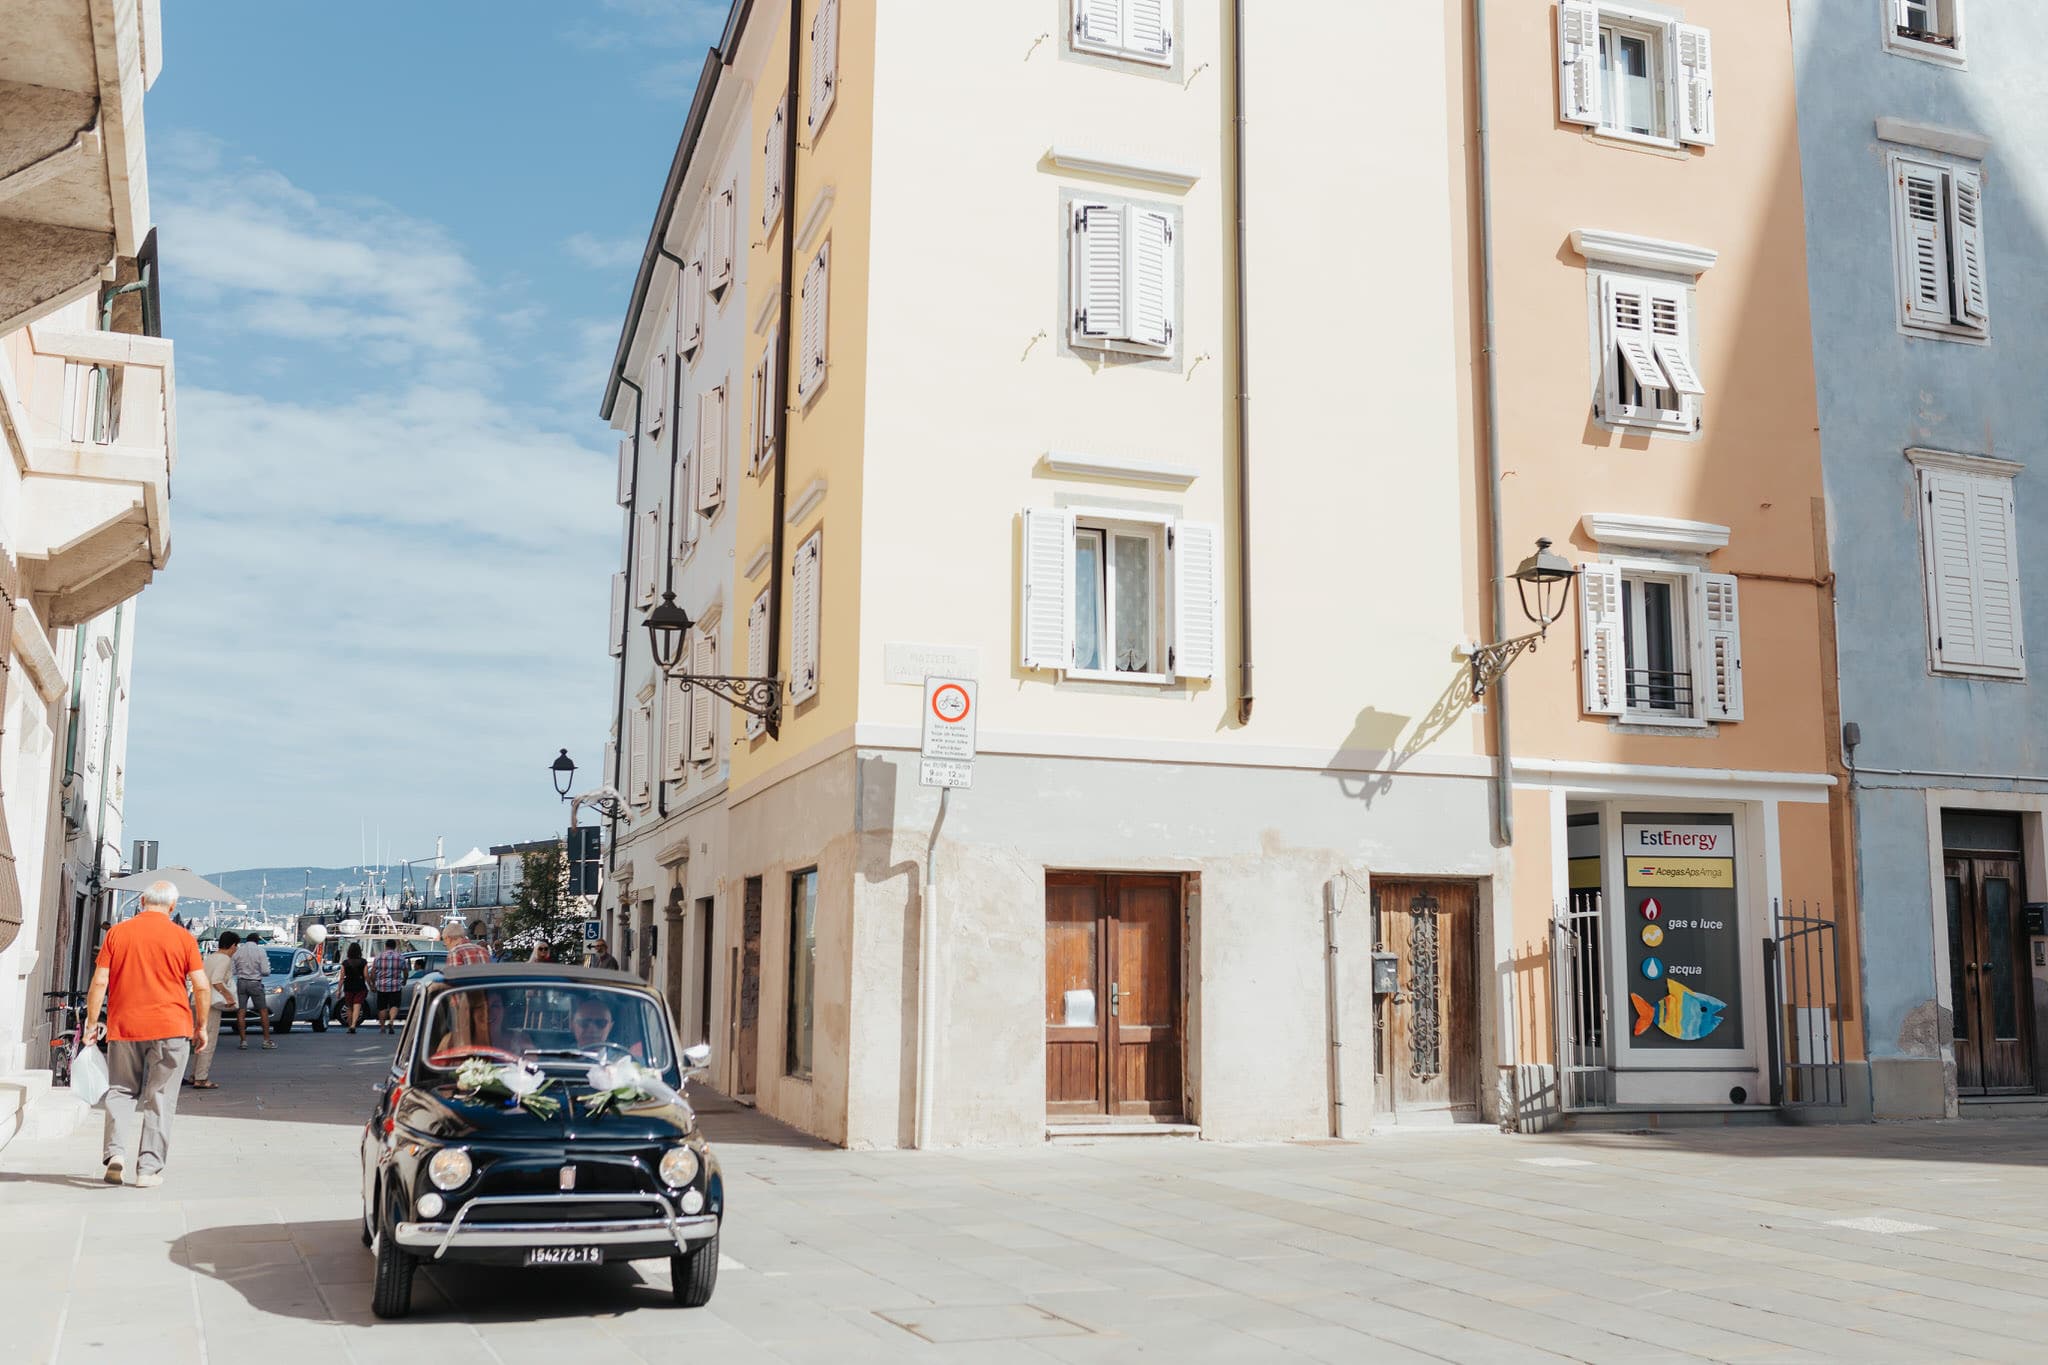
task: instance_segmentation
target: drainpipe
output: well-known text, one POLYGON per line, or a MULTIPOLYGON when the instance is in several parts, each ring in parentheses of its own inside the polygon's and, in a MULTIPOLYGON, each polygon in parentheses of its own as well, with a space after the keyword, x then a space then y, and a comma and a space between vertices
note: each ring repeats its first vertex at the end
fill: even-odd
MULTIPOLYGON (((1475 0, 1474 42, 1482 264, 1482 342, 1485 443, 1490 574, 1493 586, 1492 639, 1507 639, 1507 605, 1503 563, 1503 527, 1500 501, 1502 473, 1498 421, 1497 336, 1495 304, 1493 207, 1491 189, 1490 134, 1486 47, 1486 0, 1475 0)), ((1494 779, 1495 843, 1506 848, 1513 843, 1512 781, 1507 678, 1501 677, 1488 691, 1497 755, 1494 779)))
MULTIPOLYGON (((620 647, 614 733, 617 737, 614 747, 615 760, 622 770, 630 760, 626 752, 629 739, 624 719, 624 707, 627 647, 630 639, 631 595, 631 573, 636 562, 635 541, 637 534, 637 489, 643 398, 642 387, 619 371, 619 383, 633 390, 635 399, 626 547, 626 572, 629 583, 625 606, 617 626, 620 647)), ((607 868, 615 875, 617 868, 617 845, 618 817, 608 818, 607 868)), ((612 777, 615 782, 621 774, 615 772, 612 777)))
POLYGON ((1324 885, 1326 954, 1326 994, 1330 1107, 1329 1120, 1331 1138, 1345 1138, 1341 1020, 1341 1001, 1338 959, 1339 945, 1337 923, 1342 911, 1338 901, 1338 882, 1333 877, 1324 885))
MULTIPOLYGON (((682 426, 682 384, 683 358, 678 351, 670 367, 672 388, 669 418, 670 491, 674 492, 680 460, 680 434, 682 426)), ((679 283, 676 308, 681 308, 681 285, 687 274, 687 266, 684 260, 668 250, 661 238, 656 239, 657 254, 671 262, 677 267, 679 283)), ((667 779, 665 774, 655 777, 657 818, 664 820, 667 814, 666 795, 667 779)), ((665 590, 673 594, 675 560, 672 547, 664 545, 665 590)), ((686 510, 679 503, 671 509, 671 533, 686 510)))
POLYGON ((115 723, 113 701, 120 684, 122 631, 125 611, 125 602, 115 607, 109 674, 104 698, 108 713, 106 727, 102 740, 100 783, 94 829, 94 852, 92 870, 92 882, 97 891, 104 870, 103 861, 106 819, 111 778, 111 760, 115 723))
POLYGON ((1248 724, 1254 704, 1251 581, 1249 406, 1245 180, 1245 0, 1234 0, 1231 24, 1233 75, 1232 109, 1234 224, 1234 281, 1236 312, 1236 344, 1234 356, 1237 448, 1236 527, 1239 554, 1237 592, 1240 647, 1240 674, 1237 717, 1240 726, 1248 724))
MULTIPOLYGON (((793 359, 800 353, 793 331, 797 166, 797 95, 801 73, 799 41, 803 10, 802 0, 790 0, 783 161, 781 275, 778 342, 781 352, 776 383, 776 455, 771 472, 771 562, 769 568, 766 677, 780 678, 781 645, 784 592, 781 571, 785 550, 786 472, 790 454, 790 383, 793 359)), ((780 711, 764 725, 769 739, 779 739, 780 711)))

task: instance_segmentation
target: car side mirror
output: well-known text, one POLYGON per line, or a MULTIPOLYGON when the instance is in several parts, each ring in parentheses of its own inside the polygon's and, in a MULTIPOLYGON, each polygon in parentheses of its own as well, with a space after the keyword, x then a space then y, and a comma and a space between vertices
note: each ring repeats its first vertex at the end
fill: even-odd
POLYGON ((708 1070, 711 1057, 711 1049, 709 1043, 700 1043, 683 1049, 682 1058, 686 1072, 694 1074, 708 1070))

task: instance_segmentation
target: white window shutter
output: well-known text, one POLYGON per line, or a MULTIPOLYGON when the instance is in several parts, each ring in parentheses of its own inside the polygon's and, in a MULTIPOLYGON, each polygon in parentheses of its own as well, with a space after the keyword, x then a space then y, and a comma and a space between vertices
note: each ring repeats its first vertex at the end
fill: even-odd
POLYGON ((774 226, 782 210, 787 99, 778 103, 770 120, 763 147, 763 204, 761 222, 764 233, 774 226))
POLYGON ((1978 668, 1983 663, 1982 630, 1979 615, 1976 566, 1972 548, 1973 482, 1967 475, 1931 469, 1923 474, 1927 505, 1925 538, 1927 550, 1928 602, 1936 665, 1978 668))
POLYGON ((765 469, 774 457, 776 446, 776 390, 780 360, 780 327, 771 329, 764 352, 754 371, 752 409, 754 430, 750 448, 750 465, 756 471, 765 469))
POLYGON ((649 708, 643 704, 634 711, 631 722, 630 745, 629 799, 636 805, 647 805, 650 795, 650 783, 649 779, 652 721, 649 708))
POLYGON ((1072 667, 1074 652, 1075 587, 1075 518, 1069 510, 1027 507, 1023 513, 1023 542, 1022 667, 1033 669, 1060 670, 1072 667))
POLYGON ((707 287, 712 299, 720 298, 732 279, 734 266, 736 214, 736 189, 729 184, 714 201, 711 208, 709 272, 707 287))
POLYGON ((1074 0, 1075 37, 1077 44, 1085 47, 1119 49, 1125 45, 1123 24, 1125 0, 1074 0))
POLYGON ((1908 322, 1946 326, 1953 321, 1950 309, 1949 272, 1943 208, 1943 177, 1937 168, 1902 161, 1897 174, 1898 215, 1900 235, 1902 286, 1908 322))
POLYGON ((1626 689, 1621 574, 1619 567, 1611 563, 1589 560, 1580 568, 1580 594, 1582 627, 1582 677, 1584 710, 1591 714, 1621 715, 1625 707, 1626 689))
POLYGON ((1694 575, 1693 609, 1696 621, 1693 690, 1696 716, 1710 721, 1740 721, 1743 717, 1743 699, 1738 584, 1733 575, 1702 572, 1694 575))
POLYGON ((701 233, 693 256, 680 272, 677 353, 684 361, 693 358, 702 343, 704 308, 704 244, 701 233))
POLYGON ((617 503, 621 506, 629 506, 633 500, 634 490, 634 457, 632 438, 625 438, 619 442, 617 473, 617 503))
POLYGON ((1951 236, 1950 251, 1953 279, 1955 316, 1958 320, 1979 326, 1988 325, 1988 295, 1986 283, 1980 172, 1963 166, 1950 169, 1948 183, 1951 236))
POLYGON ((638 599, 644 606, 653 603, 657 597, 663 550, 663 533, 662 504, 658 502, 643 515, 639 540, 636 544, 636 569, 638 580, 638 599))
POLYGON ((2016 540, 2016 513, 2013 481, 2002 478, 1979 478, 1972 481, 1973 547, 1977 579, 1983 667, 2018 674, 2025 669, 2016 540))
POLYGON ((1173 340, 1174 229, 1171 220, 1162 212, 1133 208, 1127 209, 1127 238, 1130 243, 1130 259, 1127 271, 1130 292, 1125 314, 1128 322, 1128 340, 1170 350, 1173 340))
POLYGON ((1705 391, 1692 362, 1693 351, 1685 290, 1673 287, 1647 290, 1650 306, 1650 338, 1652 350, 1666 378, 1662 386, 1693 397, 1704 396, 1705 391))
MULTIPOLYGON (((716 696, 705 687, 691 689, 688 757, 691 762, 708 762, 714 757, 716 704, 716 696)), ((694 635, 692 672, 703 677, 717 673, 715 640, 710 630, 698 630, 694 635)))
POLYGON ((1214 676, 1220 651, 1221 616, 1218 586, 1220 575, 1220 537, 1218 528, 1211 524, 1182 521, 1173 526, 1173 617, 1172 664, 1175 677, 1205 680, 1214 676))
POLYGON ((822 246, 807 271, 802 291, 801 351, 799 377, 799 399, 805 404, 815 395, 824 380, 827 362, 829 285, 829 242, 822 246))
POLYGON ((1122 46, 1133 55, 1159 63, 1170 60, 1173 27, 1172 0, 1126 0, 1122 46))
POLYGON ((612 574, 611 608, 608 626, 608 650, 612 657, 620 657, 623 651, 622 641, 627 610, 627 575, 623 570, 612 574))
POLYGON ((1561 0, 1557 7, 1558 26, 1560 118, 1565 122, 1597 127, 1602 122, 1602 90, 1599 63, 1599 5, 1582 0, 1561 0))
MULTIPOLYGON (((749 610, 747 624, 746 675, 751 678, 763 678, 767 664, 768 624, 768 598, 765 592, 756 597, 749 610)), ((765 719, 749 712, 746 723, 746 736, 751 739, 765 733, 765 719)))
POLYGON ((668 372, 669 354, 664 350, 657 354, 648 372, 645 395, 648 414, 647 429, 651 436, 658 436, 665 423, 669 388, 668 372))
POLYGON ((726 386, 721 383, 700 395, 698 438, 696 450, 697 470, 695 505, 700 512, 709 513, 719 506, 723 492, 722 476, 725 462, 725 406, 726 386))
POLYGON ((678 781, 686 779, 686 759, 692 690, 684 688, 678 679, 671 677, 664 681, 662 726, 663 732, 663 759, 660 773, 664 781, 678 781))
MULTIPOLYGON (((1613 339, 1613 349, 1631 376, 1646 390, 1663 389, 1666 381, 1650 340, 1649 291, 1642 285, 1608 279, 1602 281, 1603 305, 1613 339)), ((1606 363, 1611 365, 1617 362, 1611 354, 1606 363)))
POLYGON ((811 92, 808 125, 813 132, 822 124, 834 101, 837 85, 838 29, 838 0, 821 0, 811 29, 811 92))
POLYGON ((1126 277, 1125 216, 1121 209, 1104 203, 1077 203, 1073 205, 1072 275, 1073 339, 1079 341, 1119 338, 1125 334, 1126 277))
POLYGON ((792 625, 789 691, 792 702, 801 702, 817 695, 819 680, 820 608, 821 577, 820 572, 822 529, 813 532, 798 548, 792 568, 791 618, 792 625))
POLYGON ((615 791, 624 784, 624 776, 619 767, 619 750, 616 738, 610 738, 605 742, 603 756, 603 782, 615 791))
POLYGON ((1715 123, 1710 32, 1701 26, 1678 24, 1675 31, 1678 68, 1678 122, 1680 141, 1692 145, 1709 146, 1715 143, 1715 123))

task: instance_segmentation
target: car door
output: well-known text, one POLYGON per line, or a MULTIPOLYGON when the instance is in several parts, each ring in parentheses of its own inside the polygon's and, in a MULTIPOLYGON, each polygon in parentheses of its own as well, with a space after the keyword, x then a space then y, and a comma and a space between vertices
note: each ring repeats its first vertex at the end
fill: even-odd
POLYGON ((291 989, 296 1003, 295 1014, 301 1018, 310 1018, 318 1003, 315 994, 315 970, 311 953, 301 949, 293 958, 291 989))

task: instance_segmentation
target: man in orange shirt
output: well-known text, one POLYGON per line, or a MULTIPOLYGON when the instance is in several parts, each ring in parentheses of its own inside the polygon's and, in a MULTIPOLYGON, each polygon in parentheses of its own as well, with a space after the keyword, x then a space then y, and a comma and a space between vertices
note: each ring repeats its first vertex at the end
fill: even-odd
POLYGON ((109 1184, 121 1184, 128 1153, 134 1147, 139 1116, 140 1138, 136 1185, 160 1186, 181 1079, 193 1049, 205 1050, 211 1043, 211 986, 192 934, 170 918, 179 894, 172 883, 158 880, 142 894, 140 913, 108 930, 96 963, 85 1006, 86 1042, 107 1040, 109 1087, 105 1095, 104 1178, 109 1184), (103 1000, 107 1006, 107 1022, 98 1022, 103 1000))

